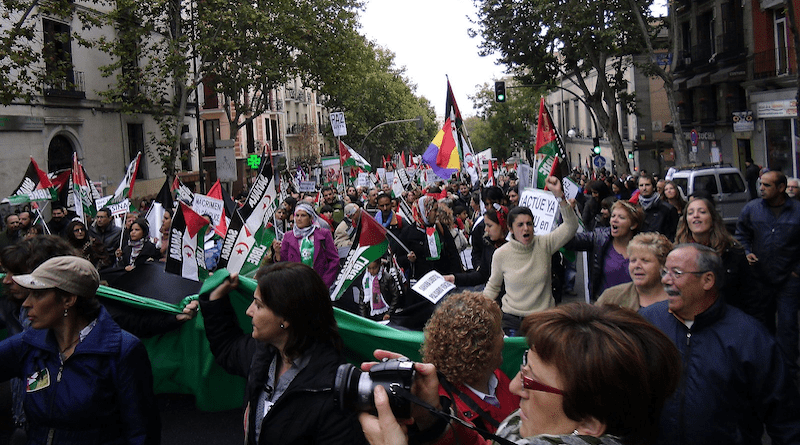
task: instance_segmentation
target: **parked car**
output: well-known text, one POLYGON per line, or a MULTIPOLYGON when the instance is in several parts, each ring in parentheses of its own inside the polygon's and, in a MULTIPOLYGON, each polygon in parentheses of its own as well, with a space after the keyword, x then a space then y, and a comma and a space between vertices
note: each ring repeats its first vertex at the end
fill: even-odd
POLYGON ((671 178, 680 189, 684 196, 688 196, 699 190, 703 190, 709 193, 712 197, 717 209, 720 213, 726 226, 735 226, 742 209, 750 197, 748 187, 740 170, 729 165, 701 165, 682 168, 674 172, 671 178))

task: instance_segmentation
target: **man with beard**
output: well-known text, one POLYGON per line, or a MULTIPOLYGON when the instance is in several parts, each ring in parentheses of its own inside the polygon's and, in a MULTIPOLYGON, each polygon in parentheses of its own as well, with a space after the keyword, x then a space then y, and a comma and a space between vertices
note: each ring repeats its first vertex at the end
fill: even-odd
POLYGON ((679 216, 677 209, 668 203, 660 200, 660 196, 656 191, 656 181, 652 176, 644 174, 639 177, 638 184, 640 193, 638 199, 639 203, 645 211, 645 220, 640 232, 657 232, 662 234, 674 242, 679 216))
POLYGON ((21 238, 19 228, 20 227, 19 216, 13 213, 6 216, 5 222, 6 224, 6 230, 0 233, 0 249, 4 248, 17 242, 21 238))

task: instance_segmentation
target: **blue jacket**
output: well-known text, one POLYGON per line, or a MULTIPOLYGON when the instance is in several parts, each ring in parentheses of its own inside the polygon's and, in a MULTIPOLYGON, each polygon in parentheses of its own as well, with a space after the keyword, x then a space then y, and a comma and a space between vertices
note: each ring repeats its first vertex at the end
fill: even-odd
POLYGON ((14 377, 27 378, 28 388, 25 396, 24 407, 28 422, 28 443, 47 443, 50 437, 53 444, 160 444, 160 420, 153 392, 153 380, 150 362, 145 348, 137 338, 121 329, 101 307, 97 323, 87 337, 75 347, 73 353, 62 366, 56 341, 50 330, 31 329, 0 342, 0 381, 14 377))
POLYGON ((759 322, 718 298, 712 306, 697 317, 691 329, 669 312, 667 300, 642 309, 640 313, 663 332, 676 344, 683 361, 681 380, 676 391, 667 401, 661 414, 659 444, 760 444, 763 424, 775 445, 800 443, 800 397, 790 375, 788 366, 774 339, 759 322))
POLYGON ((757 256, 759 261, 755 265, 754 276, 773 284, 780 284, 784 282, 792 271, 800 276, 800 202, 793 199, 787 198, 779 216, 775 217, 764 199, 755 199, 747 203, 741 212, 737 222, 735 238, 744 246, 746 254, 753 253, 757 256))

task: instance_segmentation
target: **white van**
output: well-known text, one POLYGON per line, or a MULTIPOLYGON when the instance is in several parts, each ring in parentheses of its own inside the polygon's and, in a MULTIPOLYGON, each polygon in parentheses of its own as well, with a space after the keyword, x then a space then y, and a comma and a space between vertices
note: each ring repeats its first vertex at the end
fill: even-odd
POLYGON ((750 195, 747 185, 741 172, 736 168, 729 165, 725 166, 713 165, 715 166, 702 165, 679 169, 673 173, 672 180, 683 192, 684 196, 688 196, 699 190, 704 190, 712 196, 717 209, 720 213, 726 226, 734 226, 737 221, 743 207, 749 201, 750 195))

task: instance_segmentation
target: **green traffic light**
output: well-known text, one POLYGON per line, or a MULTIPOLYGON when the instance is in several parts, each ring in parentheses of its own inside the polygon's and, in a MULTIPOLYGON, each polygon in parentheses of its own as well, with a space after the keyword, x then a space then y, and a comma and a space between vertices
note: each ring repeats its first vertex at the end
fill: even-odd
POLYGON ((497 97, 498 101, 501 102, 505 100, 505 95, 501 94, 500 93, 497 97))
POLYGON ((634 157, 632 152, 629 152, 628 154, 628 158, 630 159, 634 159, 632 158, 634 157))

